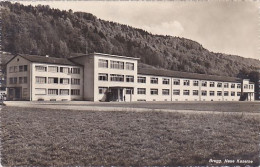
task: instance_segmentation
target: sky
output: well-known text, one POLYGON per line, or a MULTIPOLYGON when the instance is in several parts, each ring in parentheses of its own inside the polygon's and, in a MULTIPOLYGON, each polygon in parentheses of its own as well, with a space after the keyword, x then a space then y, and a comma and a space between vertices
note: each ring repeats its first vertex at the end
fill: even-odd
POLYGON ((154 34, 177 36, 187 38, 198 42, 210 51, 229 54, 238 55, 243 57, 260 59, 260 28, 259 30, 260 22, 260 1, 130 1, 48 1, 27 1, 23 2, 19 1, 21 3, 28 5, 36 5, 40 4, 44 5, 48 5, 52 8, 57 8, 63 10, 70 10, 91 13, 101 19, 112 21, 143 29, 154 34))

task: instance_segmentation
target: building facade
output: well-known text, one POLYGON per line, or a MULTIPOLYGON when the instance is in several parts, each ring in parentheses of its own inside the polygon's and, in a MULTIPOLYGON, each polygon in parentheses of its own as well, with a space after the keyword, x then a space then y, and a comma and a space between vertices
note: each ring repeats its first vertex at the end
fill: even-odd
POLYGON ((128 102, 135 101, 237 101, 241 100, 254 101, 254 84, 245 79, 243 80, 238 78, 199 74, 165 70, 146 68, 138 68, 138 58, 129 57, 97 53, 82 55, 67 59, 27 55, 18 55, 8 62, 7 67, 7 78, 8 100, 28 100, 37 101, 41 100, 50 101, 80 100, 97 101, 124 101, 128 102))

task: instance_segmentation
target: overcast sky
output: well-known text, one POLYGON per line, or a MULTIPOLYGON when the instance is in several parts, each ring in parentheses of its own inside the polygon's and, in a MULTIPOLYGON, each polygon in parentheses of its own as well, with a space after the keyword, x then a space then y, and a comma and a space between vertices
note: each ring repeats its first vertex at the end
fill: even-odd
POLYGON ((56 8, 66 10, 81 11, 91 13, 102 19, 129 25, 135 27, 144 29, 154 34, 159 34, 183 37, 199 42, 207 49, 211 51, 237 55, 251 58, 260 59, 259 41, 258 37, 260 33, 259 27, 259 6, 260 2, 245 2, 217 1, 213 2, 201 1, 197 2, 181 1, 136 1, 132 2, 126 1, 72 1, 35 1, 21 2, 26 5, 30 4, 35 5, 39 4, 48 5, 52 8, 56 8))

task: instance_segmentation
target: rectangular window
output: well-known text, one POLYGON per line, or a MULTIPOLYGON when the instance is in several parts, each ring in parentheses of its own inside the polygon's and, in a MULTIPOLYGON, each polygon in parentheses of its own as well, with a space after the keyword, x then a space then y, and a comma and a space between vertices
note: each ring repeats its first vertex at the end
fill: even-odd
POLYGON ((67 67, 60 67, 60 72, 63 73, 64 73, 68 74, 69 72, 69 68, 67 67))
POLYGON ((142 77, 138 76, 138 83, 146 83, 146 77, 142 77))
POLYGON ((162 95, 169 95, 169 89, 162 89, 162 95))
POLYGON ((150 89, 150 94, 153 95, 158 95, 158 89, 150 89))
POLYGON ((158 84, 158 78, 152 77, 151 76, 150 83, 153 84, 158 84))
POLYGON ((235 96, 235 92, 233 90, 231 93, 231 96, 235 96))
POLYGON ((229 83, 224 83, 224 88, 229 88, 229 83))
POLYGON ((14 67, 12 66, 10 67, 9 68, 9 73, 13 73, 14 71, 14 67))
POLYGON ((190 95, 190 91, 188 90, 183 90, 183 95, 190 95))
POLYGON ((49 77, 48 79, 48 83, 51 84, 58 84, 58 78, 57 77, 53 78, 55 77, 49 77))
POLYGON ((71 95, 80 95, 80 89, 71 89, 71 95))
POLYGON ((115 69, 124 69, 124 62, 118 61, 110 61, 110 68, 115 69))
POLYGON ((58 72, 58 67, 56 66, 48 66, 48 72, 56 72, 54 73, 58 72))
POLYGON ((108 74, 102 73, 98 73, 98 80, 101 81, 108 81, 108 74))
POLYGON ((132 88, 126 88, 126 94, 134 94, 134 92, 132 88))
POLYGON ((80 68, 71 68, 71 73, 74 74, 80 74, 80 68))
POLYGON ((169 79, 165 78, 164 77, 162 83, 165 84, 169 85, 169 79))
POLYGON ((21 65, 19 67, 19 72, 23 72, 24 71, 23 67, 25 66, 21 65))
POLYGON ((44 88, 35 88, 35 95, 46 95, 46 89, 44 88))
POLYGON ((74 85, 80 85, 80 79, 72 78, 71 79, 71 84, 74 85))
POLYGON ((218 82, 217 85, 217 87, 221 88, 222 87, 222 83, 218 82))
POLYGON ((217 96, 222 96, 222 91, 217 91, 217 96))
POLYGON ((126 82, 134 82, 134 76, 130 75, 126 75, 126 82))
POLYGON ((134 63, 132 63, 126 62, 126 70, 134 70, 134 63))
POLYGON ((193 94, 194 96, 198 96, 199 92, 198 94, 198 90, 193 90, 193 94))
POLYGON ((45 66, 35 66, 36 71, 45 72, 47 71, 47 67, 45 66))
POLYGON ((244 89, 248 89, 248 84, 245 84, 244 87, 244 89))
POLYGON ((201 92, 202 96, 207 96, 207 91, 206 90, 202 90, 201 92))
POLYGON ((198 80, 194 80, 196 81, 193 81, 193 86, 198 86, 199 85, 199 81, 198 80))
POLYGON ((215 91, 210 91, 210 96, 215 96, 215 91))
POLYGON ((14 72, 18 72, 18 67, 16 66, 14 66, 14 72))
POLYGON ((98 67, 103 68, 108 68, 108 60, 100 59, 98 61, 98 67))
POLYGON ((60 95, 69 95, 69 89, 60 89, 60 95))
POLYGON ((46 82, 46 77, 36 77, 36 83, 41 84, 45 84, 46 82))
POLYGON ((17 77, 12 78, 15 80, 13 80, 15 85, 16 83, 17 85, 17 77))
POLYGON ((241 88, 241 84, 237 84, 237 88, 241 88))
POLYGON ((173 85, 180 85, 180 80, 178 79, 174 79, 173 81, 173 85))
POLYGON ((9 84, 13 84, 13 78, 9 78, 9 84))
POLYGON ((141 94, 145 95, 146 93, 146 88, 137 88, 137 94, 141 94))
POLYGON ((26 65, 24 65, 24 71, 27 71, 28 70, 28 66, 26 65))
POLYGON ((202 81, 202 87, 207 87, 207 81, 202 81))
POLYGON ((237 96, 241 96, 241 92, 237 92, 237 96))
POLYGON ((229 92, 228 91, 224 91, 224 96, 229 96, 229 92))
POLYGON ((173 95, 180 95, 180 90, 178 89, 173 89, 173 95))
POLYGON ((231 88, 235 88, 235 84, 233 82, 231 85, 231 88))
POLYGON ((69 84, 69 78, 60 78, 60 84, 69 84))
POLYGON ((107 87, 101 87, 97 88, 99 89, 99 94, 105 94, 107 91, 107 87))
POLYGON ((188 80, 184 80, 183 83, 184 86, 189 86, 190 85, 190 81, 188 80))
POLYGON ((112 74, 110 74, 110 81, 123 82, 124 82, 124 75, 112 74))
POLYGON ((28 89, 27 88, 23 88, 23 97, 27 97, 28 93, 28 89))
POLYGON ((210 82, 210 87, 215 87, 215 82, 210 82))
POLYGON ((58 95, 58 89, 48 89, 48 94, 51 95, 58 95))
POLYGON ((27 82, 27 77, 23 77, 23 83, 26 84, 27 82))
POLYGON ((19 77, 19 84, 22 84, 23 82, 23 77, 19 77))

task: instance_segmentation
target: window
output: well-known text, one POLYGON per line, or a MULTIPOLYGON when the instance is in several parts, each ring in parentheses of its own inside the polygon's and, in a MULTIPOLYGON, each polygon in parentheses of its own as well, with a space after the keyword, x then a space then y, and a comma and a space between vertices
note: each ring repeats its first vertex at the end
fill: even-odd
POLYGON ((13 73, 14 71, 14 67, 12 66, 10 67, 9 68, 9 73, 13 73))
POLYGON ((169 89, 162 89, 162 95, 169 95, 169 89))
POLYGON ((126 75, 126 82, 134 82, 134 76, 130 75, 126 75))
POLYGON ((231 96, 235 96, 235 92, 233 90, 231 93, 231 96))
POLYGON ((28 93, 28 89, 27 88, 23 88, 23 97, 27 97, 28 93))
POLYGON ((46 77, 36 77, 36 83, 41 84, 45 84, 46 82, 46 77))
POLYGON ((165 84, 169 85, 169 79, 165 78, 164 77, 162 83, 165 84))
POLYGON ((173 95, 180 95, 180 90, 178 89, 173 89, 173 95))
POLYGON ((142 77, 138 76, 138 83, 146 83, 146 77, 142 77))
POLYGON ((23 83, 26 84, 27 82, 27 77, 23 77, 23 83))
POLYGON ((178 79, 174 79, 173 81, 173 85, 180 85, 180 80, 178 79))
POLYGON ((113 81, 120 82, 124 82, 124 75, 112 74, 110 74, 110 80, 113 81))
POLYGON ((105 94, 107 91, 107 87, 101 87, 97 88, 99 89, 99 94, 105 94))
POLYGON ((145 95, 146 93, 146 88, 137 88, 137 94, 141 94, 145 95))
POLYGON ((193 90, 193 94, 194 96, 198 96, 199 92, 198 94, 198 90, 193 90))
POLYGON ((158 95, 158 89, 150 89, 150 94, 153 95, 158 95))
POLYGON ((17 77, 14 77, 13 80, 14 84, 17 84, 17 77))
POLYGON ((69 89, 60 89, 60 95, 69 95, 69 89))
POLYGON ((228 91, 224 91, 224 96, 229 96, 229 92, 228 91))
POLYGON ((201 94, 203 95, 201 96, 207 96, 207 91, 206 90, 202 90, 201 94))
POLYGON ((78 89, 71 89, 71 95, 80 95, 80 90, 78 89))
POLYGON ((248 89, 248 84, 245 84, 244 87, 244 89, 248 89))
POLYGON ((184 86, 189 86, 190 85, 190 81, 188 80, 184 80, 183 83, 184 86))
POLYGON ((153 84, 158 84, 158 78, 152 77, 151 76, 150 83, 153 84))
POLYGON ((69 68, 67 67, 60 67, 60 72, 63 73, 64 73, 68 74, 69 72, 69 68))
POLYGON ((207 81, 202 81, 202 87, 207 87, 207 81))
POLYGON ((237 88, 241 88, 241 84, 237 84, 237 88))
POLYGON ((228 88, 229 87, 229 83, 224 83, 224 88, 228 88))
POLYGON ((99 73, 98 76, 98 80, 101 81, 108 81, 108 74, 103 73, 99 73))
POLYGON ((48 78, 48 83, 50 84, 54 84, 52 83, 57 84, 58 84, 58 78, 56 77, 57 78, 51 77, 48 78))
POLYGON ((126 70, 134 70, 134 63, 132 63, 126 62, 126 70))
POLYGON ((48 89, 48 94, 51 95, 58 95, 58 89, 48 89))
POLYGON ((44 88, 35 88, 35 95, 46 95, 46 89, 44 88))
POLYGON ((80 68, 71 68, 71 73, 74 74, 80 74, 80 68))
POLYGON ((108 68, 108 60, 100 59, 98 61, 98 67, 103 68, 108 68))
POLYGON ((215 96, 215 91, 210 91, 210 96, 215 96))
POLYGON ((132 88, 126 88, 126 94, 134 94, 134 92, 132 88))
POLYGON ((215 82, 210 82, 210 87, 215 87, 215 82))
POLYGON ((9 78, 9 84, 13 84, 13 78, 9 78))
POLYGON ((60 78, 60 84, 69 84, 69 78, 60 78))
POLYGON ((14 66, 14 72, 18 72, 18 67, 16 66, 14 66))
POLYGON ((22 84, 23 82, 23 77, 19 77, 19 84, 22 84))
POLYGON ((222 96, 222 91, 217 91, 217 96, 222 96))
POLYGON ((43 66, 35 66, 36 71, 38 71, 42 72, 47 71, 47 67, 43 66))
POLYGON ((25 66, 21 65, 19 67, 19 72, 23 72, 24 68, 23 67, 25 66))
POLYGON ((235 84, 233 82, 231 85, 231 88, 235 88, 235 84))
POLYGON ((222 87, 222 83, 218 82, 217 85, 217 87, 222 87))
POLYGON ((80 79, 72 78, 71 79, 71 84, 74 85, 80 85, 80 79))
POLYGON ((27 65, 24 65, 24 71, 27 71, 28 67, 27 65))
POLYGON ((199 85, 199 81, 198 80, 194 80, 196 81, 193 81, 193 86, 198 86, 199 85))
POLYGON ((56 66, 48 66, 48 72, 58 72, 58 67, 56 66))
POLYGON ((237 92, 237 96, 241 96, 241 92, 237 92))
POLYGON ((116 61, 111 61, 110 64, 110 68, 115 69, 124 69, 124 62, 116 61))
POLYGON ((251 84, 250 87, 250 89, 254 89, 254 85, 251 84))
POLYGON ((183 95, 190 95, 190 91, 188 90, 183 90, 183 95))

